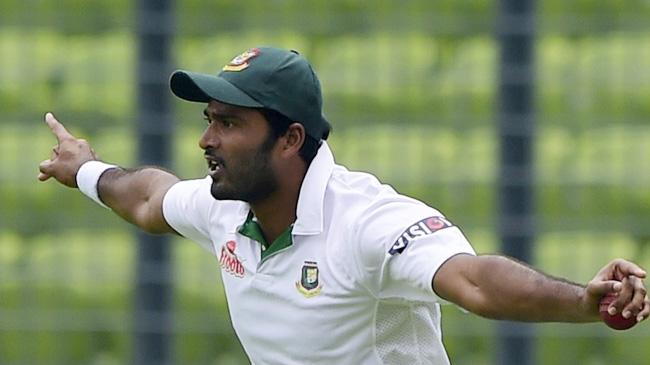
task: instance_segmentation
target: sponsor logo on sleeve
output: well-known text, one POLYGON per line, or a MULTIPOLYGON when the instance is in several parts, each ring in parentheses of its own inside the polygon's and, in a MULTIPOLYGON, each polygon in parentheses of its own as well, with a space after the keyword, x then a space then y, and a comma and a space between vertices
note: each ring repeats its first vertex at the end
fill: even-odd
POLYGON ((238 257, 235 252, 236 246, 236 241, 230 240, 225 243, 222 247, 219 261, 221 268, 228 273, 236 277, 240 278, 244 276, 245 271, 241 261, 238 257))
POLYGON ((400 254, 404 251, 411 241, 419 237, 430 235, 444 228, 452 227, 454 225, 444 217, 435 216, 423 219, 409 226, 397 239, 390 248, 388 252, 391 255, 400 254))

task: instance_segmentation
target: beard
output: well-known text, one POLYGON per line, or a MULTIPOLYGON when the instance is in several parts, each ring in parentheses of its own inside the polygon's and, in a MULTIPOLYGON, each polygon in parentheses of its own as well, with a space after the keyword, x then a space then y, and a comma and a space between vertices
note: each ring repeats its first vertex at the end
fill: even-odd
POLYGON ((271 151, 276 141, 272 136, 268 136, 258 149, 246 154, 242 154, 225 162, 224 167, 224 174, 217 179, 213 179, 211 187, 211 195, 218 200, 236 200, 254 203, 262 200, 268 197, 277 190, 278 186, 277 179, 271 165, 271 151))

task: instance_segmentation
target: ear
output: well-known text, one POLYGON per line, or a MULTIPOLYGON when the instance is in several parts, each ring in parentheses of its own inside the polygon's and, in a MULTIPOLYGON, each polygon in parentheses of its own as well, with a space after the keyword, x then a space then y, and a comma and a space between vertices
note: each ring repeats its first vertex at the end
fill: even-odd
POLYGON ((299 123, 291 123, 282 138, 282 142, 281 146, 282 150, 282 153, 288 156, 293 155, 298 155, 300 149, 305 142, 306 134, 305 130, 303 125, 299 123))

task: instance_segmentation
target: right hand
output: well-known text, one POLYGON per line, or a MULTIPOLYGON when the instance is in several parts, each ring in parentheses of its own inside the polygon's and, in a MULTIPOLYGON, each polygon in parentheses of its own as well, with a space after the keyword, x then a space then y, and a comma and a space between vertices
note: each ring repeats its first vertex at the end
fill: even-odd
POLYGON ((588 284, 585 289, 586 294, 583 298, 584 307, 595 315, 598 310, 600 300, 606 293, 613 292, 619 293, 617 297, 611 304, 608 309, 610 315, 621 313, 624 318, 635 317, 638 323, 648 318, 650 314, 650 300, 647 294, 647 290, 643 281, 646 277, 646 272, 641 267, 634 263, 621 259, 615 259, 602 268, 588 284))
POLYGON ((82 139, 78 139, 68 132, 65 128, 49 111, 45 116, 45 121, 57 139, 57 143, 52 150, 52 154, 50 158, 41 162, 39 166, 39 171, 38 180, 45 181, 52 177, 64 185, 75 188, 77 187, 76 176, 78 171, 82 164, 88 161, 98 159, 94 151, 86 140, 82 139))

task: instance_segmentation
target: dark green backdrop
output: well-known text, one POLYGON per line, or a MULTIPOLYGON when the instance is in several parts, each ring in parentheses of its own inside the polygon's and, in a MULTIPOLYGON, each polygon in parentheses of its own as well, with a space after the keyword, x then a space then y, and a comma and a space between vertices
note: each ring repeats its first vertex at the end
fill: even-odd
MULTIPOLYGON (((73 132, 90 140, 102 158, 127 166, 134 162, 134 122, 136 113, 134 13, 131 1, 3 1, 0 16, 0 364, 124 364, 131 359, 132 298, 135 242, 132 229, 76 192, 53 183, 36 183, 37 166, 55 143, 41 119, 45 111, 52 110, 73 132)), ((374 173, 386 182, 437 207, 463 228, 479 252, 497 252, 495 193, 498 139, 495 119, 498 53, 494 30, 496 5, 493 1, 372 1, 350 0, 306 1, 192 1, 177 2, 175 56, 177 67, 213 73, 234 56, 252 46, 269 44, 299 50, 313 62, 324 86, 326 115, 335 127, 330 141, 339 163, 374 173)), ((646 1, 539 1, 536 75, 537 73, 536 186, 539 234, 535 250, 535 265, 551 273, 584 282, 611 257, 624 256, 649 266, 650 166, 650 4, 646 1)), ((179 239, 174 244, 175 327, 173 352, 177 364, 241 364, 246 362, 230 327, 216 260, 193 243, 179 239)), ((597 325, 539 325, 536 330, 539 364, 648 363, 650 328, 646 325, 621 334, 597 325)), ((454 364, 491 364, 493 357, 493 323, 448 307, 444 309, 445 340, 454 364)), ((176 102, 175 170, 185 178, 201 176, 206 168, 196 142, 203 125, 200 106, 176 102)))

